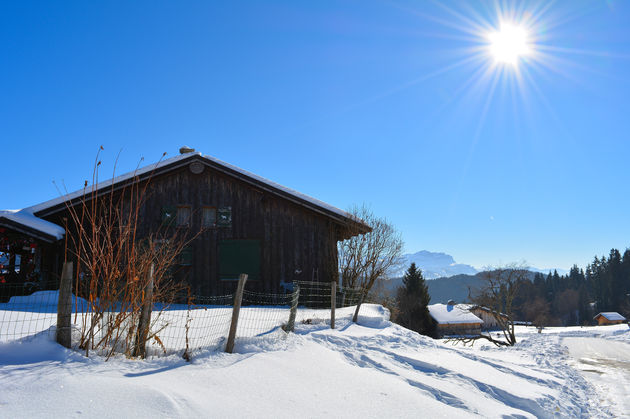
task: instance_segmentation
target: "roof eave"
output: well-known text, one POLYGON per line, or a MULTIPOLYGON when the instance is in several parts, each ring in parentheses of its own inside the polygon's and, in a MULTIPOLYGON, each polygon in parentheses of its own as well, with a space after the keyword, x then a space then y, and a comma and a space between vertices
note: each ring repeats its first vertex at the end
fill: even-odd
POLYGON ((25 234, 32 237, 45 242, 52 243, 62 240, 54 236, 17 222, 2 216, 0 216, 0 226, 13 230, 20 233, 25 234))

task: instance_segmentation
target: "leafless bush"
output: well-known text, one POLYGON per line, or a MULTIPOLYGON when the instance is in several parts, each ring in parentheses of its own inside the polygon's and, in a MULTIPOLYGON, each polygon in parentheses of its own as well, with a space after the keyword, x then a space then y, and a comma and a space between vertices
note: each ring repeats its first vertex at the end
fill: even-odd
MULTIPOLYGON (((170 271, 183 248, 195 237, 187 237, 167 227, 154 232, 147 232, 141 228, 140 213, 148 195, 148 188, 153 172, 141 180, 136 174, 120 189, 115 189, 114 183, 106 188, 97 189, 100 162, 99 157, 102 146, 97 154, 92 177, 92 187, 85 182, 83 193, 78 201, 65 201, 69 217, 66 228, 66 259, 76 259, 74 294, 86 300, 83 305, 78 301, 77 307, 82 313, 79 322, 75 314, 75 322, 80 324, 79 348, 85 351, 86 356, 93 350, 110 357, 115 351, 132 357, 136 341, 139 317, 143 306, 157 300, 168 305, 184 285, 173 281, 170 271), (147 301, 146 289, 149 280, 149 271, 153 265, 153 301, 147 301)), ((158 330, 150 328, 147 338, 161 344, 158 330)), ((154 326, 160 315, 159 310, 152 318, 154 326)))

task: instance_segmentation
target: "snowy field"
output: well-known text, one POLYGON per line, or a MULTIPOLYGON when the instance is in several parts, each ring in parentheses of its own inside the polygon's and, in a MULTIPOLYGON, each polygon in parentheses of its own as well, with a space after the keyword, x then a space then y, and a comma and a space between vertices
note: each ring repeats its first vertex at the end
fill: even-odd
MULTIPOLYGON (((387 310, 371 304, 365 308, 357 325, 350 322, 352 308, 338 310, 337 330, 330 330, 325 321, 316 318, 308 324, 297 321, 295 333, 286 335, 281 330, 258 340, 245 339, 238 342, 235 355, 209 351, 198 353, 190 364, 175 355, 144 360, 86 358, 79 353, 56 345, 47 333, 0 345, 0 417, 198 417, 474 417, 621 417, 629 411, 625 399, 629 392, 630 331, 627 325, 585 328, 549 328, 538 334, 534 328, 517 328, 519 343, 514 348, 499 348, 486 344, 464 347, 424 337, 389 322, 387 310)), ((304 312, 301 319, 311 318, 304 312)))

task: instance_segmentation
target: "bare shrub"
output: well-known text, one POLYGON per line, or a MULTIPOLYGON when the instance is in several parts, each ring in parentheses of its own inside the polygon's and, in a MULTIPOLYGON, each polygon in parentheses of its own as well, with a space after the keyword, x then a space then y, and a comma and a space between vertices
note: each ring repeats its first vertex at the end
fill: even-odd
POLYGON ((109 357, 116 352, 132 357, 137 341, 139 317, 143 306, 158 301, 163 303, 161 309, 153 314, 149 332, 145 331, 148 340, 153 340, 162 346, 159 336, 160 331, 154 328, 163 308, 172 302, 185 285, 174 281, 170 271, 183 248, 197 235, 187 237, 179 231, 164 227, 152 232, 145 231, 140 220, 141 210, 146 201, 153 170, 142 180, 136 173, 118 190, 112 181, 111 187, 97 189, 100 162, 99 157, 102 146, 97 154, 92 177, 92 187, 85 182, 83 193, 77 200, 66 200, 69 217, 66 228, 66 259, 76 259, 74 293, 77 299, 82 297, 87 303, 83 305, 77 300, 77 312, 81 311, 79 348, 85 351, 87 357, 92 350, 109 357), (149 281, 149 271, 153 268, 153 301, 147 301, 146 289, 149 281))

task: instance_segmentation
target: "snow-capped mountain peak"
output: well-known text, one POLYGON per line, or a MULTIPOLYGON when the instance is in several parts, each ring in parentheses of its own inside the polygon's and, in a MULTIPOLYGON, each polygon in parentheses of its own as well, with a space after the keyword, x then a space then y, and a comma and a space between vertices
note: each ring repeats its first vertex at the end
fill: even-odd
POLYGON ((400 267, 398 271, 394 276, 402 276, 411 263, 415 263, 417 267, 421 269, 425 279, 433 279, 443 277, 448 277, 461 274, 475 275, 479 271, 470 265, 457 263, 451 255, 439 252, 432 252, 423 250, 415 253, 403 255, 400 267))

